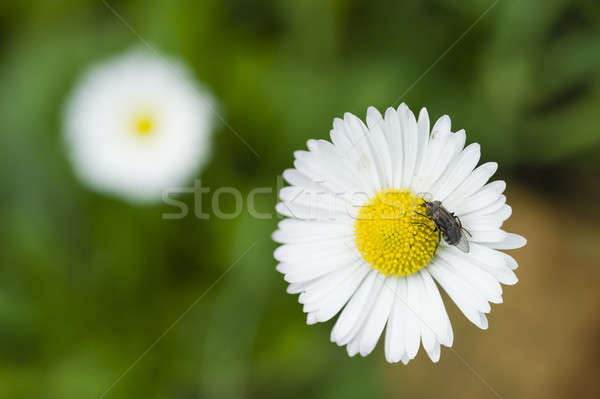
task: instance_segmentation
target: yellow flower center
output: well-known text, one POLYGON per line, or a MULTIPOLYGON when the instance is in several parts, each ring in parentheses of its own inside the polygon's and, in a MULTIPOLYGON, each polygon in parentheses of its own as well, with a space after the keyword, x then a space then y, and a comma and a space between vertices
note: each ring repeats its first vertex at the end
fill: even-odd
POLYGON ((149 137, 153 133, 155 126, 155 120, 150 114, 146 113, 141 113, 143 114, 137 115, 134 119, 134 127, 133 125, 135 135, 139 137, 149 137))
POLYGON ((354 227, 356 245, 364 260, 374 269, 387 276, 406 276, 414 273, 426 266, 434 255, 438 242, 438 232, 434 232, 435 226, 431 218, 416 213, 425 214, 423 199, 417 197, 409 190, 403 190, 390 189, 380 191, 360 208, 354 227))

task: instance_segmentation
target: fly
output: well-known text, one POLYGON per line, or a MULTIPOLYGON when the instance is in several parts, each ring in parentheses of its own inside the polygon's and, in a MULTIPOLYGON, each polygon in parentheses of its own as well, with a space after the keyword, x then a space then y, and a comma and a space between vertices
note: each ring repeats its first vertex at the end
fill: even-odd
POLYGON ((464 229, 460 220, 454 213, 450 212, 442 205, 441 201, 436 200, 434 201, 424 201, 423 205, 425 209, 425 215, 417 212, 419 215, 431 218, 435 225, 435 229, 438 233, 438 244, 441 237, 443 237, 448 244, 453 245, 463 252, 468 253, 470 249, 468 241, 463 233, 463 232, 471 236, 471 234, 465 229, 464 229))

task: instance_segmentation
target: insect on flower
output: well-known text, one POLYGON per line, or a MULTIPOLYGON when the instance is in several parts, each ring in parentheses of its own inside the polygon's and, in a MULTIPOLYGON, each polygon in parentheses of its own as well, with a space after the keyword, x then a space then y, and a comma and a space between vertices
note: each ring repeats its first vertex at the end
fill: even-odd
POLYGON ((418 212, 415 212, 422 216, 430 217, 434 223, 438 232, 438 245, 439 243, 439 238, 443 236, 444 240, 449 244, 455 246, 463 252, 468 253, 470 249, 468 242, 463 232, 471 236, 471 234, 463 227, 460 219, 454 213, 450 212, 442 205, 441 201, 424 201, 423 206, 425 209, 425 215, 418 212))
POLYGON ((373 351, 379 341, 384 341, 386 361, 406 363, 415 358, 421 346, 433 362, 439 361, 441 346, 452 347, 454 335, 451 322, 439 290, 443 289, 468 320, 481 329, 488 329, 487 315, 491 310, 490 303, 502 303, 502 284, 513 285, 518 281, 514 271, 519 265, 514 258, 500 250, 520 248, 526 244, 525 237, 502 230, 502 224, 513 212, 503 193, 507 185, 502 181, 489 181, 497 169, 498 163, 490 162, 477 166, 481 153, 480 144, 472 143, 465 147, 466 135, 464 129, 452 133, 450 117, 444 115, 432 124, 424 107, 416 117, 405 103, 396 108, 388 108, 383 115, 372 106, 367 110, 366 124, 353 114, 345 113, 343 119, 335 118, 329 140, 307 140, 307 151, 295 151, 294 168, 284 170, 283 177, 291 185, 281 188, 277 211, 284 216, 272 238, 281 245, 274 252, 278 270, 289 284, 287 292, 298 295, 309 324, 324 322, 338 316, 329 338, 339 346, 345 346, 349 356, 366 356, 373 351), (297 200, 297 193, 308 190, 322 192, 317 203, 297 200), (340 198, 351 206, 352 212, 335 205, 340 198), (315 215, 314 204, 321 211, 315 215))

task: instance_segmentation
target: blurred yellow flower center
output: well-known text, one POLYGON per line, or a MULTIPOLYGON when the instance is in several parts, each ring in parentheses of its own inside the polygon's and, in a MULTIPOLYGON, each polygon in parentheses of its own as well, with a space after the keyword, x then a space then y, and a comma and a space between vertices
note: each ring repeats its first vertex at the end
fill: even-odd
POLYGON ((134 120, 134 131, 137 137, 147 137, 152 134, 155 127, 155 123, 154 118, 150 115, 146 113, 137 116, 134 120))
POLYGON ((414 273, 426 266, 433 256, 438 242, 438 233, 434 231, 435 225, 429 217, 419 215, 415 212, 424 214, 423 199, 417 197, 409 190, 401 190, 391 189, 380 191, 360 208, 355 224, 355 243, 364 260, 374 269, 387 276, 406 276, 414 273))

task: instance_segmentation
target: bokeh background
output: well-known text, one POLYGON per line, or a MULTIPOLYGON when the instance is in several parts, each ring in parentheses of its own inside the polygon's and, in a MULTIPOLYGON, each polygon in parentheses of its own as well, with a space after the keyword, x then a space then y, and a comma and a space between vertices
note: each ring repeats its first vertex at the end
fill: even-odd
MULTIPOLYGON (((127 1, 107 0, 122 20, 101 0, 9 1, 0 2, 0 392, 1 398, 120 398, 298 398, 495 397, 488 384, 503 397, 598 397, 600 365, 600 122, 600 3, 592 1, 435 0, 404 2, 374 0, 328 1, 127 1), (455 129, 466 128, 468 140, 482 143, 482 161, 499 161, 499 177, 508 181, 507 195, 514 211, 506 227, 527 237, 529 245, 511 253, 520 262, 518 285, 504 288, 504 304, 493 306, 488 332, 476 329, 446 300, 455 331, 454 351, 444 349, 439 364, 432 364, 422 351, 408 366, 386 364, 381 344, 369 358, 350 358, 328 339, 333 322, 307 327, 296 297, 286 294, 284 281, 274 268, 272 233, 278 219, 255 220, 245 212, 235 220, 162 219, 173 208, 163 204, 139 207, 86 190, 74 176, 61 135, 61 116, 65 98, 78 76, 95 62, 142 44, 126 23, 161 52, 187 60, 195 74, 219 99, 221 115, 257 153, 258 157, 223 124, 218 121, 211 163, 197 175, 209 187, 233 186, 245 193, 257 186, 276 187, 277 175, 292 162, 292 150, 303 148, 308 138, 327 138, 333 118, 348 110, 363 118, 369 104, 381 110, 404 101, 416 111, 425 105, 433 119, 449 113, 455 129), (243 254, 233 269, 211 286, 243 254), (142 359, 133 363, 159 338, 142 359)), ((272 211, 276 194, 257 197, 259 211, 272 211)), ((231 210, 235 204, 223 197, 222 210, 231 210)), ((192 195, 180 198, 192 208, 192 195)))

